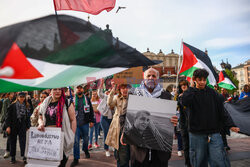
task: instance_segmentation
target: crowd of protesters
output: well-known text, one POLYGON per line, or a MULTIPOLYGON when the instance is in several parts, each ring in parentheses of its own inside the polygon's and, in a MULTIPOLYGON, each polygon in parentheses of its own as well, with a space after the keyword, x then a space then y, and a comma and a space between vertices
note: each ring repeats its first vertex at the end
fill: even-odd
POLYGON ((85 158, 90 158, 90 151, 93 147, 100 149, 99 143, 103 142, 105 155, 110 158, 110 147, 114 148, 114 154, 117 161, 117 167, 168 167, 168 161, 171 157, 171 152, 167 152, 145 148, 135 145, 130 145, 126 143, 126 138, 124 131, 129 94, 151 98, 157 98, 169 100, 177 100, 177 114, 170 119, 175 128, 175 135, 178 141, 178 156, 182 156, 184 152, 185 166, 190 167, 201 167, 212 166, 227 167, 231 165, 225 151, 230 149, 227 143, 226 135, 230 135, 230 130, 237 132, 239 131, 230 118, 229 114, 224 109, 223 102, 229 102, 234 103, 243 98, 250 97, 250 92, 249 85, 246 85, 239 96, 235 91, 231 97, 223 87, 220 94, 217 86, 213 89, 205 85, 208 76, 208 72, 202 69, 196 70, 191 81, 184 80, 180 81, 178 87, 164 90, 158 82, 159 76, 159 72, 153 68, 150 68, 144 72, 144 78, 140 86, 134 89, 128 84, 117 84, 112 80, 109 88, 104 88, 104 81, 102 78, 96 89, 91 89, 87 86, 79 85, 75 88, 56 88, 42 91, 38 94, 36 90, 33 95, 29 92, 7 93, 1 94, 0 105, 0 132, 7 138, 6 147, 4 158, 11 157, 11 163, 15 163, 17 135, 18 136, 21 153, 24 163, 26 163, 25 151, 26 139, 26 132, 31 126, 36 127, 41 131, 45 131, 47 127, 60 127, 64 133, 63 158, 59 166, 62 167, 66 165, 69 156, 73 149, 73 161, 70 166, 73 167, 79 165, 80 153, 80 143, 82 140, 82 150, 85 154, 85 158), (101 129, 103 132, 103 141, 98 141, 101 129))

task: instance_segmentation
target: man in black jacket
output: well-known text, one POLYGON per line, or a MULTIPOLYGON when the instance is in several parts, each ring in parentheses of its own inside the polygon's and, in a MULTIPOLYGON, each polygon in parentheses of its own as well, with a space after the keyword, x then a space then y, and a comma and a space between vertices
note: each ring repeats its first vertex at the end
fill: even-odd
POLYGON ((234 127, 235 125, 227 117, 223 107, 223 104, 220 99, 218 94, 213 89, 206 86, 206 81, 208 76, 208 72, 204 69, 198 69, 194 71, 192 80, 191 85, 189 89, 183 93, 182 104, 190 109, 188 120, 188 125, 190 144, 190 157, 191 163, 193 167, 207 167, 209 162, 210 166, 215 166, 226 167, 230 166, 230 163, 224 149, 223 144, 222 138, 220 134, 221 129, 226 126, 232 128, 230 129, 238 133, 239 128, 234 127))

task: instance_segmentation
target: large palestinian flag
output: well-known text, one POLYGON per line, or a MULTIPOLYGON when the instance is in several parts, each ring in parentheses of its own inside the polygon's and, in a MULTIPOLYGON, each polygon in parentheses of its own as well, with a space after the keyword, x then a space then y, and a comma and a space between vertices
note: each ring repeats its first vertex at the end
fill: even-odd
POLYGON ((84 83, 108 76, 122 71, 132 67, 153 65, 155 63, 148 59, 135 49, 112 37, 112 33, 110 29, 102 30, 83 20, 74 17, 63 15, 56 16, 53 15, 5 27, 0 29, 0 58, 1 70, 9 68, 13 71, 13 75, 0 75, 0 92, 13 92, 26 90, 30 91, 48 88, 65 87, 71 85, 76 85, 84 83))
POLYGON ((210 59, 206 53, 192 46, 187 44, 188 43, 183 43, 183 59, 179 74, 182 75, 189 77, 187 78, 192 78, 193 74, 193 72, 197 69, 205 69, 207 70, 209 74, 207 82, 208 85, 212 86, 216 85, 217 81, 216 83, 217 74, 214 69, 210 59))
POLYGON ((236 89, 236 87, 233 83, 228 76, 225 71, 221 71, 219 75, 219 79, 218 86, 223 88, 231 90, 236 89))

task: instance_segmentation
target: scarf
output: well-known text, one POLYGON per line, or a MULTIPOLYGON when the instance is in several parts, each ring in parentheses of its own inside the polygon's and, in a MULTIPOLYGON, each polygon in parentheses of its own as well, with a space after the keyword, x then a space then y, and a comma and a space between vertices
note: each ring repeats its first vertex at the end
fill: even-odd
MULTIPOLYGON (((77 95, 75 95, 75 110, 78 111, 78 101, 79 99, 77 95)), ((84 107, 87 103, 88 105, 86 97, 83 93, 83 101, 84 107)))
POLYGON ((142 81, 141 85, 139 85, 141 86, 135 89, 135 94, 139 96, 143 96, 148 97, 155 98, 159 97, 164 90, 161 86, 160 84, 157 84, 152 93, 149 92, 145 85, 143 81, 142 81))
POLYGON ((65 102, 65 93, 63 88, 61 89, 62 91, 62 93, 60 98, 58 102, 57 109, 58 110, 56 116, 56 127, 62 127, 63 110, 65 102))

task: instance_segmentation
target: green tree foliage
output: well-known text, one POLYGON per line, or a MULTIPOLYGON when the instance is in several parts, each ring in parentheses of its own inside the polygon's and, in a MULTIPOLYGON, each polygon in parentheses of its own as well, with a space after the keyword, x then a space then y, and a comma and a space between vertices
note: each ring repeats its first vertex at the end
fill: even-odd
MULTIPOLYGON (((225 71, 228 76, 237 88, 238 90, 239 82, 234 76, 232 71, 228 69, 225 69, 225 71)), ((228 91, 230 94, 234 92, 235 90, 230 91, 229 89, 228 91)))

